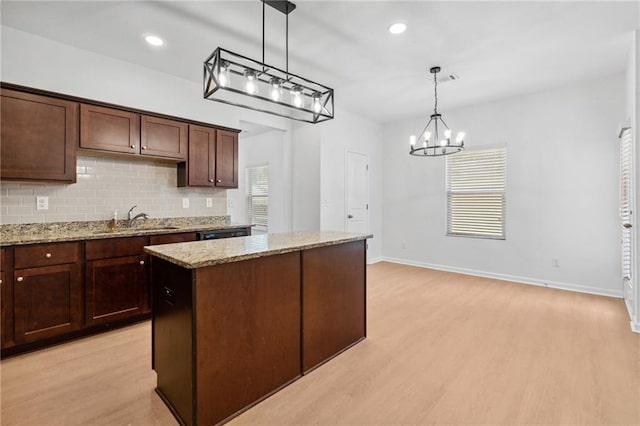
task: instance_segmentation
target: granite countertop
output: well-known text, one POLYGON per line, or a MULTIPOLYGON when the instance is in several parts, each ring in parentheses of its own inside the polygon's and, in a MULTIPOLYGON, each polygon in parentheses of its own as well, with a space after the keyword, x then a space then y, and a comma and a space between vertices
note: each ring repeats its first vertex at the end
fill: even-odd
POLYGON ((193 269, 283 253, 362 240, 374 237, 370 234, 362 234, 327 231, 308 231, 301 232, 248 236, 226 239, 210 240, 150 246, 145 247, 145 251, 155 256, 188 269, 193 269))
POLYGON ((250 227, 254 225, 244 224, 234 224, 230 222, 229 216, 210 216, 208 217, 154 218, 138 222, 132 227, 124 227, 125 221, 120 221, 118 227, 112 231, 109 226, 109 221, 71 222, 64 222, 33 224, 0 225, 0 246, 20 245, 69 241, 76 241, 122 237, 164 234, 250 227))

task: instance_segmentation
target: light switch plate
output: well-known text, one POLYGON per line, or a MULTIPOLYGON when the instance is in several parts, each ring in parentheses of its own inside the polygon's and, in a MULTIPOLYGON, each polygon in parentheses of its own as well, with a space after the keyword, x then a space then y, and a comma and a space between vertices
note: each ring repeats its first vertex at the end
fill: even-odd
POLYGON ((213 205, 213 203, 212 198, 206 198, 206 206, 207 208, 211 208, 213 205))
POLYGON ((182 198, 182 207, 186 209, 189 208, 189 198, 184 197, 186 198, 182 198))
POLYGON ((49 201, 47 196, 36 196, 36 209, 39 210, 48 210, 49 208, 49 201))

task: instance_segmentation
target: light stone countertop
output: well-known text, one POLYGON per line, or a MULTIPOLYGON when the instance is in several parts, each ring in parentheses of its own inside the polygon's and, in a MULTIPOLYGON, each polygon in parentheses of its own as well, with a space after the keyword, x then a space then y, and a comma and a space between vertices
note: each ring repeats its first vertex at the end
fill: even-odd
POLYGON ((109 230, 109 221, 71 222, 65 222, 34 224, 0 225, 0 246, 25 245, 29 244, 92 240, 97 239, 178 233, 189 232, 244 228, 253 226, 248 224, 231 224, 228 216, 212 216, 208 217, 191 217, 150 219, 138 222, 131 228, 124 226, 125 221, 120 221, 118 227, 114 230, 109 230))
POLYGON ((308 231, 302 232, 260 235, 222 239, 159 245, 145 247, 145 251, 155 256, 188 269, 192 269, 239 261, 295 251, 339 244, 372 238, 373 234, 362 234, 327 231, 308 231))

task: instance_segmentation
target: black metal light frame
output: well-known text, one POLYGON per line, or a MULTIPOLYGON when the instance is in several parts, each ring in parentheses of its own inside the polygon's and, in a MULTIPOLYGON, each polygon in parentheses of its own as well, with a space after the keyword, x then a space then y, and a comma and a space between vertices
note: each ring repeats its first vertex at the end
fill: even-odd
POLYGON ((244 56, 219 47, 204 61, 204 98, 210 100, 309 123, 317 123, 329 120, 334 118, 334 92, 331 88, 289 72, 288 67, 288 14, 296 8, 292 2, 263 0, 263 29, 262 62, 244 56), (264 4, 270 5, 287 16, 286 55, 286 70, 264 63, 264 4), (251 76, 256 93, 250 93, 242 87, 247 81, 247 74, 251 76), (279 96, 271 98, 270 93, 275 90, 279 90, 279 96))
POLYGON ((430 119, 420 134, 416 137, 412 136, 410 140, 410 154, 416 156, 441 156, 453 154, 464 150, 464 133, 461 132, 462 138, 453 141, 453 135, 451 130, 443 119, 441 114, 437 110, 437 73, 441 71, 440 66, 430 68, 430 73, 434 74, 434 90, 435 96, 434 113, 430 115, 430 119), (440 129, 445 136, 447 130, 450 136, 440 140, 440 129), (431 123, 434 123, 434 132, 432 135, 428 130, 431 123), (416 146, 417 141, 424 140, 421 146, 416 146), (425 139, 428 132, 432 137, 425 139))

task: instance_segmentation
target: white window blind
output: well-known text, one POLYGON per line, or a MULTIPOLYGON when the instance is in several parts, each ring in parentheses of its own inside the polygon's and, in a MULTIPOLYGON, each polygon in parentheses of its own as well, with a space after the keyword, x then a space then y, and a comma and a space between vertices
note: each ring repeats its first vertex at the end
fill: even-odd
POLYGON ((447 157, 446 168, 447 200, 447 235, 499 239, 505 239, 505 199, 506 177, 506 147, 464 151, 447 157))
POLYGON ((268 173, 268 165, 260 165, 262 166, 247 167, 246 172, 247 215, 249 223, 255 224, 257 229, 266 231, 268 227, 268 188, 269 184, 268 173))
POLYGON ((631 229, 632 220, 633 172, 633 147, 631 133, 631 129, 625 129, 622 134, 620 142, 620 212, 622 228, 621 235, 621 255, 622 278, 627 281, 626 285, 632 286, 632 227, 631 229))

